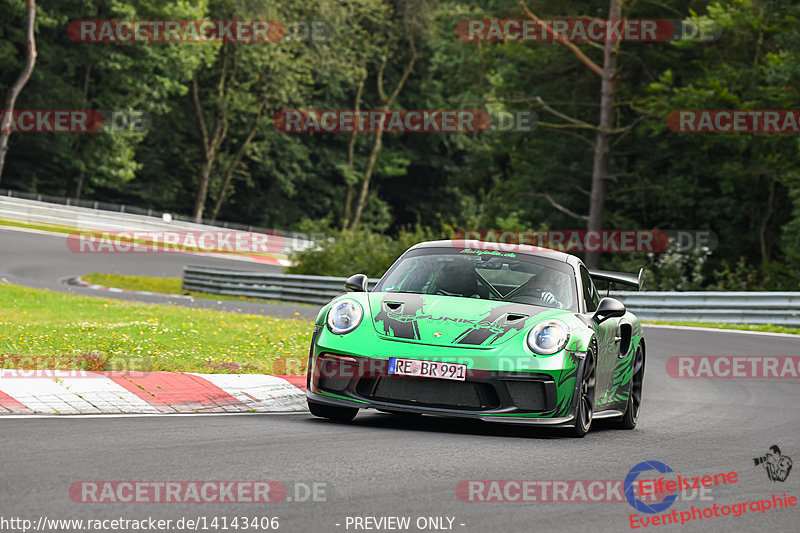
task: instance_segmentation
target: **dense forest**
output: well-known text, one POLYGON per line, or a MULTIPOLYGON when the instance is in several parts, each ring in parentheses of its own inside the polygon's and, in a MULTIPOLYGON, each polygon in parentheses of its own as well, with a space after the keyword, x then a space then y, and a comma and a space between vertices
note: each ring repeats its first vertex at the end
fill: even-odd
MULTIPOLYGON (((35 24, 37 56, 34 70, 16 102, 16 109, 76 109, 142 113, 147 128, 107 128, 95 133, 15 133, 11 135, 0 187, 141 206, 193 216, 277 228, 331 233, 337 242, 308 257, 306 270, 337 274, 361 267, 373 276, 409 241, 476 229, 585 229, 589 220, 598 131, 607 136, 600 225, 607 229, 712 230, 716 246, 684 252, 603 254, 601 267, 629 270, 647 266, 649 289, 797 289, 800 282, 800 135, 789 133, 682 133, 671 130, 666 117, 673 111, 690 109, 799 110, 800 106, 800 4, 795 0, 597 0, 593 1, 545 0, 359 0, 179 1, 61 0, 37 5, 35 24), (609 18, 611 4, 619 4, 621 18, 682 20, 714 28, 713 38, 614 43, 613 98, 603 127, 603 75, 591 67, 608 65, 608 47, 601 42, 466 41, 456 28, 464 19, 609 18), (292 109, 481 110, 496 118, 529 112, 538 119, 534 127, 491 128, 476 132, 420 133, 372 132, 288 133, 276 126, 275 116, 292 109), (281 20, 286 34, 270 42, 110 42, 77 42, 67 29, 74 20, 281 20)), ((25 65, 26 1, 0 0, 0 84, 5 95, 25 65)))

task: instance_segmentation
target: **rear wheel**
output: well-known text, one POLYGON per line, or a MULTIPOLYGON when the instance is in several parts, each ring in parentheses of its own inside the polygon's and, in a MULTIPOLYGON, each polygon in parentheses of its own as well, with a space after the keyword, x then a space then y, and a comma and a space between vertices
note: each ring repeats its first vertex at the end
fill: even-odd
POLYGON ((308 401, 308 406, 312 415, 319 417, 341 422, 347 422, 352 420, 357 415, 359 408, 340 407, 308 401))
POLYGON ((644 353, 642 347, 638 346, 634 357, 632 378, 631 379, 631 388, 626 410, 622 418, 612 423, 615 428, 622 429, 632 429, 636 427, 638 419, 642 396, 642 389, 644 369, 644 353))
POLYGON ((593 416, 593 412, 595 397, 596 372, 595 359, 593 351, 589 350, 584 361, 583 373, 580 379, 579 385, 578 404, 575 427, 569 429, 568 434, 573 437, 582 438, 587 434, 591 427, 593 416))

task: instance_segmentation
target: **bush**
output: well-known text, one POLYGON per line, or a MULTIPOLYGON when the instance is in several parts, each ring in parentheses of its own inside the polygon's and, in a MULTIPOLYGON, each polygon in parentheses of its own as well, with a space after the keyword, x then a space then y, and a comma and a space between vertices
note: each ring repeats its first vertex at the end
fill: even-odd
POLYGON ((404 251, 416 243, 441 238, 428 228, 417 227, 412 231, 403 230, 394 237, 364 230, 339 232, 334 234, 315 249, 311 249, 293 253, 290 258, 297 264, 287 269, 288 273, 327 276, 348 276, 358 273, 363 273, 370 277, 380 277, 404 251))

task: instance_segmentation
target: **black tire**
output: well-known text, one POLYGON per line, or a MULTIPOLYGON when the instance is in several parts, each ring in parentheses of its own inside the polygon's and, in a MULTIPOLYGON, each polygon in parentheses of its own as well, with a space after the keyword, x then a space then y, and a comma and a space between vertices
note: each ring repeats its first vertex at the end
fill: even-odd
POLYGON ((635 428, 637 424, 641 405, 643 377, 644 376, 645 364, 644 352, 641 346, 638 346, 632 363, 633 367, 633 371, 631 379, 631 388, 625 413, 621 419, 611 422, 611 426, 615 428, 629 430, 635 428))
POLYGON ((359 408, 354 408, 333 406, 325 404, 316 403, 309 400, 307 403, 311 414, 317 417, 324 418, 340 422, 349 422, 357 415, 359 408))
POLYGON ((580 377, 578 399, 579 404, 576 413, 577 419, 574 427, 568 429, 567 434, 572 437, 581 438, 585 436, 590 430, 593 418, 593 413, 595 396, 596 374, 596 362, 593 348, 587 352, 584 362, 583 373, 580 377))

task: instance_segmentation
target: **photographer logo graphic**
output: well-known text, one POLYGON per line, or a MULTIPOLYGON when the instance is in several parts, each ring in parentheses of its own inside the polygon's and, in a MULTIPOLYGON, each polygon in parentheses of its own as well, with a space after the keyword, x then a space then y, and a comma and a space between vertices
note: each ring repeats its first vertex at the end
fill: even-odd
POLYGON ((762 465, 766 471, 768 477, 771 481, 775 482, 779 481, 784 482, 788 476, 792 466, 792 460, 788 456, 782 455, 780 449, 777 445, 772 445, 766 455, 759 457, 753 459, 755 466, 762 465))
POLYGON ((624 481, 624 494, 629 504, 634 507, 637 511, 650 514, 656 514, 665 510, 671 506, 677 498, 677 494, 670 494, 664 497, 662 501, 654 503, 646 503, 637 497, 635 491, 637 479, 641 473, 654 470, 662 474, 674 471, 669 466, 659 461, 650 460, 635 465, 628 473, 624 481))

